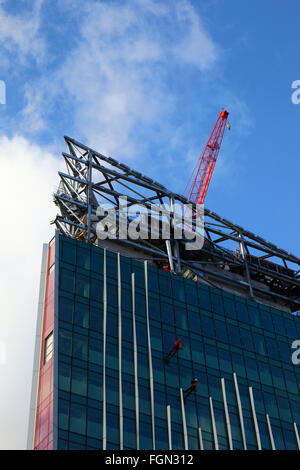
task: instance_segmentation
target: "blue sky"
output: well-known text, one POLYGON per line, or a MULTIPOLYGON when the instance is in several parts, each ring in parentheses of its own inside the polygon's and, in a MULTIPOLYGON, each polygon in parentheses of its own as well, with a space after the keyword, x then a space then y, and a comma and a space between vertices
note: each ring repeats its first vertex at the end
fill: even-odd
POLYGON ((227 133, 206 202, 211 209, 299 254, 296 235, 297 231, 298 173, 299 168, 297 134, 300 123, 300 108, 291 103, 291 82, 298 78, 300 40, 298 31, 299 3, 267 0, 263 2, 231 1, 96 1, 80 2, 75 0, 53 1, 29 1, 1 2, 2 14, 14 21, 23 21, 23 33, 17 38, 2 34, 4 66, 0 68, 1 78, 7 85, 7 105, 0 108, 1 132, 7 136, 22 135, 42 148, 49 148, 58 156, 63 147, 62 134, 68 134, 139 168, 177 191, 182 191, 222 106, 229 108, 232 131, 227 133))
MULTIPOLYGON (((7 383, 3 397, 11 397, 14 389, 25 386, 24 399, 19 404, 20 410, 28 407, 35 321, 38 283, 41 243, 51 236, 49 221, 55 213, 51 193, 58 182, 56 172, 61 165, 60 152, 64 150, 63 134, 70 135, 104 153, 131 165, 177 192, 182 192, 222 107, 228 108, 231 130, 226 132, 206 201, 210 209, 299 256, 299 150, 300 106, 291 103, 292 82, 300 78, 299 64, 300 42, 299 26, 300 6, 296 0, 235 1, 231 0, 85 0, 0 0, 0 79, 6 83, 6 105, 0 105, 0 160, 3 174, 12 175, 1 186, 1 200, 6 201, 3 214, 7 229, 1 234, 2 286, 3 290, 1 311, 9 312, 1 321, 0 338, 7 348, 6 359, 0 370, 7 383), (25 342, 24 369, 18 379, 13 373, 18 362, 16 343, 25 342), (14 295, 13 284, 23 285, 18 298, 14 295)), ((0 432, 3 447, 24 447, 27 416, 3 407, 2 431, 12 422, 11 432, 0 432)))

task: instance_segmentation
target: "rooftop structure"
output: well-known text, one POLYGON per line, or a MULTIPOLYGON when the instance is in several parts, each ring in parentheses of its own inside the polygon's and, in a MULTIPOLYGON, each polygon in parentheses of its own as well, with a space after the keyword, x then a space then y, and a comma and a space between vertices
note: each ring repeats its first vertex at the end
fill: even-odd
MULTIPOLYGON (((143 256, 159 266, 168 264, 172 272, 194 280, 200 279, 216 286, 234 290, 250 298, 262 299, 292 312, 300 310, 300 259, 296 256, 242 227, 226 219, 204 207, 204 245, 200 250, 186 251, 187 239, 177 240, 170 233, 170 240, 154 239, 149 235, 148 239, 118 239, 117 244, 125 249, 138 250, 137 257, 143 256)), ((158 182, 113 159, 97 152, 71 138, 66 136, 65 140, 69 151, 62 154, 66 162, 67 172, 59 172, 60 180, 59 188, 54 195, 54 200, 60 211, 54 222, 60 233, 91 243, 97 243, 96 225, 97 219, 97 209, 100 204, 109 203, 116 208, 117 220, 119 216, 119 207, 125 204, 122 198, 127 197, 127 208, 137 205, 142 205, 148 209, 159 208, 166 204, 173 208, 176 204, 190 204, 195 210, 198 205, 180 194, 174 193, 158 182)), ((110 246, 113 250, 113 241, 110 246)))

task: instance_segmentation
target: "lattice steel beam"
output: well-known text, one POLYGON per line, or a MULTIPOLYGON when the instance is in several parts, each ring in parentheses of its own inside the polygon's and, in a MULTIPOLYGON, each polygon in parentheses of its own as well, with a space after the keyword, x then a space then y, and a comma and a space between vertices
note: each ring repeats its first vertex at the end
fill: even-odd
MULTIPOLYGON (((176 272, 185 276, 198 277, 211 281, 230 284, 247 291, 249 296, 263 296, 275 302, 285 303, 292 311, 300 309, 300 259, 259 236, 205 208, 204 243, 202 250, 186 251, 187 239, 175 240, 171 232, 170 243, 160 239, 134 240, 115 240, 125 246, 131 246, 157 257, 165 259, 162 263, 168 263, 171 255, 171 264, 176 272)), ((96 211, 99 205, 109 202, 117 209, 117 220, 120 198, 127 196, 127 208, 133 205, 142 205, 149 209, 154 205, 161 209, 164 203, 170 206, 177 204, 190 204, 195 210, 196 204, 192 201, 188 201, 184 196, 171 191, 161 184, 110 157, 105 156, 67 136, 65 140, 69 151, 62 154, 66 164, 66 173, 59 172, 60 182, 58 190, 54 195, 54 201, 60 211, 54 222, 59 231, 69 236, 81 239, 89 243, 97 243, 96 225, 97 219, 96 211)))

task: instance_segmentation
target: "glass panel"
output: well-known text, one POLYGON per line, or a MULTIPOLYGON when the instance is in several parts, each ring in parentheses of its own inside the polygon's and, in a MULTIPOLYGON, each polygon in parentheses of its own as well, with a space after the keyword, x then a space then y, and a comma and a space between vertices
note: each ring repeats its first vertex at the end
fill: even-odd
POLYGON ((65 429, 66 430, 68 429, 69 421, 69 402, 61 399, 58 402, 58 424, 61 429, 65 429))
POLYGON ((59 369, 58 384, 59 388, 63 390, 68 392, 70 391, 71 375, 71 369, 70 365, 61 362, 60 361, 58 371, 59 369))
POLYGON ((202 315, 201 318, 203 333, 205 337, 215 338, 215 331, 213 321, 211 318, 205 315, 202 315))
POLYGON ((60 320, 72 323, 73 319, 73 315, 74 301, 70 299, 62 296, 60 297, 59 312, 59 318, 60 320))
POLYGON ((106 379, 106 393, 107 403, 110 403, 115 405, 119 403, 119 394, 118 379, 113 377, 107 376, 106 379))
POLYGON ((87 427, 87 435, 92 437, 95 438, 101 439, 102 437, 102 410, 98 409, 90 408, 88 408, 87 427))
POLYGON ((226 317, 230 318, 235 319, 237 318, 236 307, 235 309, 235 304, 234 300, 224 297, 223 302, 224 300, 224 308, 226 317))
POLYGON ((245 362, 247 370, 247 375, 249 379, 249 380, 259 382, 259 375, 257 365, 257 361, 249 357, 245 356, 245 362))
POLYGON ((220 348, 219 351, 219 356, 220 368, 221 370, 226 372, 231 373, 233 370, 231 359, 231 354, 226 350, 224 350, 220 348))
POLYGON ((90 295, 91 299, 95 301, 100 303, 102 302, 103 292, 103 279, 97 279, 92 277, 90 280, 90 290, 91 288, 90 295))
POLYGON ((123 405, 124 409, 134 411, 135 409, 135 390, 134 381, 130 382, 126 381, 123 380, 122 388, 123 396, 123 405))
POLYGON ((62 241, 62 260, 67 263, 74 264, 76 263, 76 249, 75 244, 71 243, 67 241, 62 241))
POLYGON ((257 354, 266 355, 267 355, 265 343, 264 338, 263 336, 257 333, 255 333, 253 338, 254 340, 256 352, 257 354))
POLYGON ((100 251, 98 248, 96 251, 96 249, 92 247, 91 266, 92 271, 98 274, 103 274, 103 252, 99 253, 100 251))
POLYGON ((171 297, 172 293, 171 284, 171 279, 169 274, 162 271, 159 271, 159 285, 160 293, 165 296, 171 297))
POLYGON ((286 334, 284 321, 283 321, 282 317, 276 314, 274 315, 273 316, 273 322, 275 327, 275 331, 279 334, 281 335, 285 335, 286 334))
POLYGON ((74 333, 73 336, 73 356, 84 361, 86 361, 88 356, 88 341, 87 337, 84 336, 79 334, 74 333))
POLYGON ((89 398, 93 398, 92 399, 101 401, 102 399, 102 377, 101 375, 91 371, 89 371, 88 374, 88 394, 89 398))
POLYGON ((179 306, 180 305, 175 305, 175 313, 176 323, 176 327, 179 328, 186 330, 188 329, 188 321, 187 312, 184 306, 185 305, 179 306))
POLYGON ((232 325, 228 325, 228 330, 229 342, 232 346, 241 347, 241 342, 240 337, 239 330, 236 326, 232 325))
POLYGON ((90 294, 90 285, 89 278, 81 274, 77 273, 76 278, 76 294, 86 298, 88 298, 90 294))
POLYGON ((152 269, 149 265, 148 270, 148 287, 149 291, 151 291, 157 293, 159 289, 158 288, 158 278, 157 274, 156 269, 152 269))
POLYGON ((162 320, 164 323, 174 325, 175 321, 174 316, 173 305, 165 302, 161 302, 161 314, 162 320))
POLYGON ((91 269, 90 268, 90 250, 87 248, 83 246, 77 246, 77 264, 78 266, 87 270, 91 269))
POLYGON ((72 380, 71 391, 76 394, 86 396, 87 390, 87 371, 73 366, 72 369, 72 380))
POLYGON ((75 274, 73 271, 63 268, 61 268, 60 273, 60 283, 61 289, 72 293, 74 292, 75 280, 75 274))
POLYGON ((213 311, 222 315, 224 314, 224 310, 222 298, 220 295, 213 294, 211 295, 212 305, 212 309, 213 311))
POLYGON ((71 355, 72 353, 72 334, 71 332, 66 330, 60 329, 59 332, 59 347, 58 345, 59 352, 67 355, 71 355))
POLYGON ((247 323, 247 324, 249 323, 249 319, 248 312, 246 304, 241 302, 237 301, 236 306, 237 317, 240 322, 247 323))
POLYGON ((248 302, 248 308, 250 324, 251 324, 257 327, 261 327, 260 312, 259 313, 258 307, 249 304, 248 302))
POLYGON ((75 308, 74 321, 75 324, 82 327, 87 328, 89 327, 89 305, 82 303, 81 303, 77 301, 75 304, 75 308))
MULTIPOLYGON (((177 301, 185 302, 185 301, 184 282, 179 278, 180 279, 176 279, 174 276, 172 279, 173 292, 174 294, 174 299, 179 300, 177 301)), ((196 303, 197 305, 197 300, 196 303)))
POLYGON ((204 345, 205 349, 205 353, 206 357, 205 356, 207 366, 210 367, 218 369, 219 367, 218 360, 216 352, 216 349, 210 345, 206 344, 204 345))
POLYGON ((216 320, 214 322, 216 333, 216 339, 221 342, 226 343, 228 342, 228 338, 227 331, 226 323, 222 321, 216 320))
POLYGON ((90 320, 89 324, 90 328, 91 329, 100 333, 101 335, 102 333, 102 332, 103 312, 102 307, 102 306, 98 308, 92 307, 90 309, 90 320))
POLYGON ((211 300, 209 291, 202 288, 199 283, 198 288, 198 295, 200 309, 201 308, 208 310, 211 310, 211 300))
POLYGON ((195 283, 191 284, 190 283, 186 283, 185 285, 186 297, 186 302, 187 304, 196 305, 194 306, 198 305, 198 300, 197 291, 195 283))
POLYGON ((124 417, 123 420, 124 440, 124 445, 129 448, 136 449, 136 430, 135 426, 136 426, 135 420, 124 417))
POLYGON ((85 434, 86 432, 86 407, 82 405, 80 405, 76 403, 71 403, 70 410, 70 431, 73 432, 80 434, 85 434))
POLYGON ((101 365, 102 363, 102 342, 99 341, 93 338, 90 338, 89 345, 89 361, 95 364, 101 365))
POLYGON ((241 346, 242 344, 243 349, 254 352, 255 350, 253 339, 251 332, 251 331, 244 328, 240 328, 241 346))
POLYGON ((160 320, 160 304, 159 299, 150 295, 148 300, 149 310, 149 316, 151 320, 161 321, 160 320))

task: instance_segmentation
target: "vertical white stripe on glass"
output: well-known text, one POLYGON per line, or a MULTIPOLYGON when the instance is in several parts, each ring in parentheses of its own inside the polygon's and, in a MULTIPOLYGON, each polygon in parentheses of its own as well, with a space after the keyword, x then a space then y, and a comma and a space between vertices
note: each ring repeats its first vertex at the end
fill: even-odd
POLYGON ((241 430, 243 444, 244 450, 247 450, 247 446, 246 441, 244 424, 243 413, 241 403, 239 389, 236 375, 234 372, 233 375, 235 390, 238 408, 239 417, 241 430))
POLYGON ((276 450, 273 434, 271 425, 269 416, 270 415, 266 414, 266 418, 268 430, 271 444, 271 448, 272 450, 276 450))
POLYGON ((107 311, 107 294, 106 261, 106 249, 104 249, 104 255, 103 253, 104 258, 103 265, 103 450, 106 450, 107 439, 106 426, 106 333, 107 311))
POLYGON ((153 450, 155 450, 155 426, 154 403, 154 386, 153 373, 152 362, 151 341, 150 330, 149 315, 148 292, 148 268, 147 261, 144 261, 144 265, 145 287, 146 313, 147 332, 148 348, 148 359, 149 369, 150 391, 151 414, 152 422, 152 434, 153 450))
POLYGON ((184 446, 184 450, 188 450, 188 441, 187 428, 186 421, 185 410, 183 394, 182 388, 180 388, 180 399, 181 403, 182 421, 183 428, 184 446))
POLYGON ((199 444, 200 450, 204 450, 203 440, 202 435, 202 431, 200 426, 198 429, 199 444))
POLYGON ((257 419, 256 415, 255 406, 252 387, 249 387, 249 393, 251 406, 253 419, 256 436, 257 442, 258 450, 262 450, 260 435, 257 419))
POLYGON ((135 311, 135 275, 133 272, 131 276, 132 288, 132 309, 133 331, 133 342, 134 362, 134 366, 135 388, 135 403, 136 425, 136 443, 137 449, 138 451, 140 446, 139 441, 139 404, 138 381, 138 373, 137 350, 136 332, 135 311))
POLYGON ((294 427, 296 439, 298 447, 298 450, 300 450, 300 441, 299 434, 296 422, 292 423, 294 424, 294 427))
POLYGON ((228 409, 226 393, 225 381, 224 378, 221 378, 221 383, 222 391, 224 406, 225 415, 227 430, 228 435, 229 449, 232 450, 233 450, 232 436, 230 419, 228 409))
POLYGON ((168 444, 169 450, 172 450, 172 438, 171 421, 171 410, 170 405, 167 405, 167 416, 168 434, 168 444))
POLYGON ((212 397, 209 397, 209 401, 211 417, 213 433, 215 448, 215 450, 219 450, 218 438, 217 433, 215 419, 213 406, 212 397))

